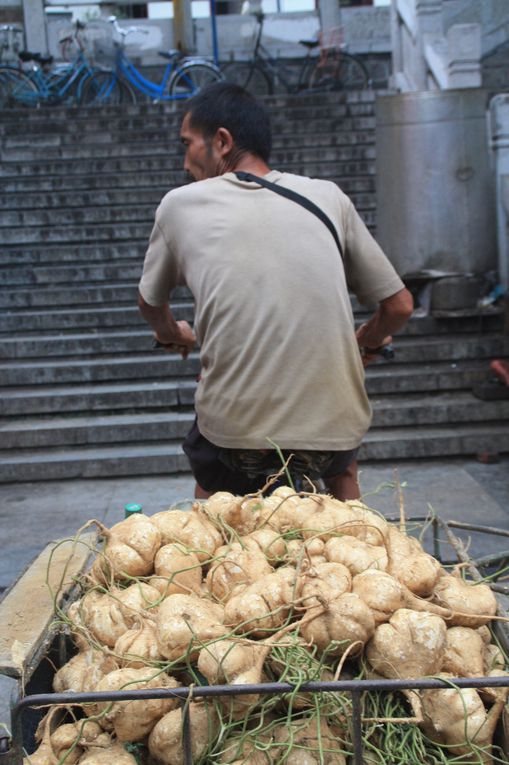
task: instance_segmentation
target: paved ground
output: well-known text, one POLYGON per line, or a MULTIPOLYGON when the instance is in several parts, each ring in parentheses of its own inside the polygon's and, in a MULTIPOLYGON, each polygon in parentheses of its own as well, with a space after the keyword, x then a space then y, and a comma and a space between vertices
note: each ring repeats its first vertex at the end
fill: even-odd
MULTIPOLYGON (((193 497, 193 482, 188 476, 176 477, 157 476, 149 478, 131 478, 0 485, 0 523, 2 530, 2 553, 0 557, 0 589, 9 588, 39 551, 50 541, 75 534, 79 527, 91 518, 97 518, 109 526, 123 518, 123 505, 129 502, 140 502, 148 515, 167 508, 177 501, 193 497)), ((402 463, 396 470, 403 487, 404 506, 407 516, 426 515, 430 507, 446 520, 457 520, 509 530, 509 454, 496 464, 482 464, 473 460, 448 460, 402 463)), ((361 487, 368 505, 388 515, 399 513, 398 493, 394 487, 395 465, 365 465, 360 472, 361 487)), ((509 548, 509 539, 472 534, 469 541, 472 554, 477 555, 509 548)), ((0 723, 9 723, 8 702, 8 684, 0 678, 0 723)))

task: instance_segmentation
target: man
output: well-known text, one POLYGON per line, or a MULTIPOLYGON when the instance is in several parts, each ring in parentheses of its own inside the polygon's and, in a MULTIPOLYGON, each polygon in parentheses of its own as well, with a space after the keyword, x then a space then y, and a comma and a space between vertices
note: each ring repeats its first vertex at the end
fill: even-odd
POLYGON ((168 192, 158 208, 139 288, 139 309, 166 350, 186 356, 199 342, 202 371, 196 395, 197 420, 184 444, 197 483, 195 496, 203 498, 220 489, 244 494, 261 488, 267 475, 281 467, 280 457, 294 454, 289 468, 314 478, 321 476, 331 494, 341 499, 359 497, 355 456, 372 417, 364 385, 364 367, 407 321, 413 307, 411 296, 361 220, 350 201, 334 183, 279 172, 268 167, 271 144, 270 123, 264 107, 240 87, 224 82, 207 87, 190 101, 180 131, 185 150, 184 168, 197 182, 168 192), (342 246, 344 262, 328 227, 312 212, 260 185, 235 177, 241 170, 301 193, 321 208, 333 222, 342 246), (195 298, 194 332, 186 321, 175 321, 168 304, 171 289, 186 283, 195 298), (356 333, 348 290, 352 290, 361 302, 380 305, 372 317, 356 333))

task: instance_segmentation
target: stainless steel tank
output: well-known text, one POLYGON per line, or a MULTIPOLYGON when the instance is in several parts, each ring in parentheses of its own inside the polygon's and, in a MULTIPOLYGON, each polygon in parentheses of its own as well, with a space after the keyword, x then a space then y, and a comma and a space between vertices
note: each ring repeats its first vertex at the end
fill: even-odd
POLYGON ((479 88, 450 91, 432 91, 379 96, 376 103, 377 134, 377 239, 401 275, 428 269, 444 271, 481 273, 497 268, 496 220, 494 175, 490 161, 487 122, 488 93, 479 88))

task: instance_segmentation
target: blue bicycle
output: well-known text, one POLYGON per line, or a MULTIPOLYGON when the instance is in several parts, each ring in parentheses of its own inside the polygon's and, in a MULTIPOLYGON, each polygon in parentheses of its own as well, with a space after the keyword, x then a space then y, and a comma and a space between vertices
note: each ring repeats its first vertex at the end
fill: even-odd
POLYGON ((139 27, 122 28, 113 15, 109 20, 121 41, 116 44, 115 67, 114 71, 98 71, 84 83, 80 103, 94 105, 116 103, 129 100, 136 101, 136 91, 155 101, 167 101, 188 98, 210 83, 224 79, 220 69, 213 63, 202 57, 184 57, 180 51, 159 52, 159 55, 168 60, 160 83, 156 83, 142 75, 125 52, 125 37, 134 32, 149 33, 146 29, 139 27))
POLYGON ((66 103, 71 105, 79 102, 84 81, 96 72, 97 68, 91 65, 85 53, 85 46, 80 34, 86 26, 78 21, 72 34, 60 40, 64 61, 55 65, 51 56, 45 57, 38 53, 23 51, 17 53, 20 64, 19 68, 12 64, 0 67, 0 108, 38 107, 42 104, 57 104, 66 103), (78 51, 71 62, 71 50, 78 51), (30 65, 30 70, 20 69, 24 65, 30 65))

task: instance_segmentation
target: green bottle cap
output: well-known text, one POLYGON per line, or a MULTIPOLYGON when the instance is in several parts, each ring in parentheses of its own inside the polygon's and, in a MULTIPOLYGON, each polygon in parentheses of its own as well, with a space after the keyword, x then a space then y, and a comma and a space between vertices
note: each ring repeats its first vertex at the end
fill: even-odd
POLYGON ((124 506, 125 515, 125 519, 134 514, 142 513, 143 509, 141 505, 139 504, 133 503, 129 503, 124 506))

